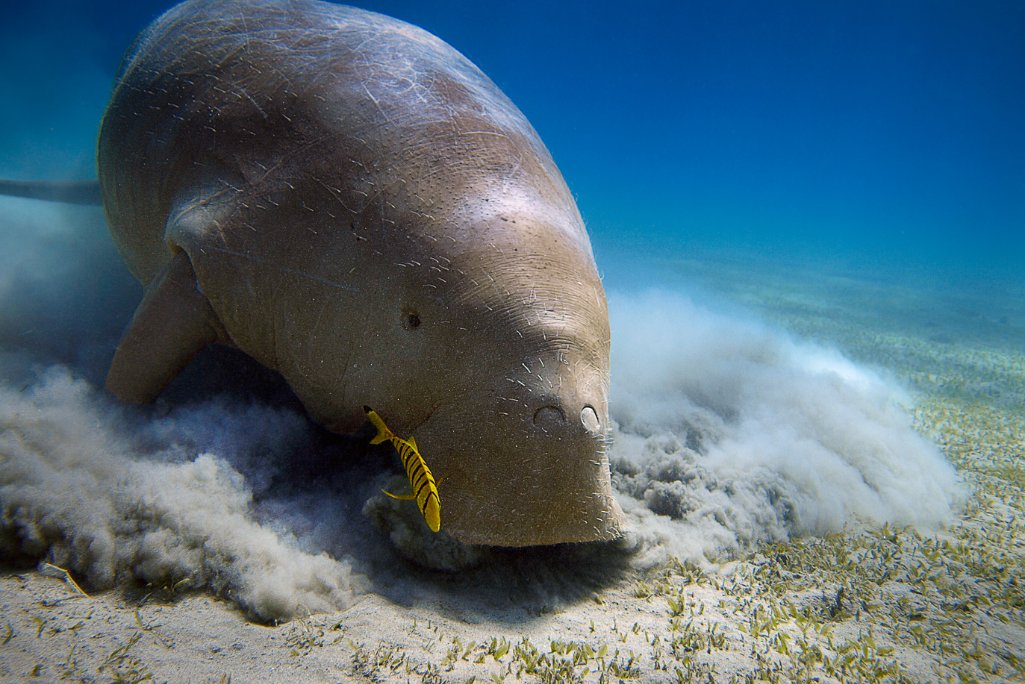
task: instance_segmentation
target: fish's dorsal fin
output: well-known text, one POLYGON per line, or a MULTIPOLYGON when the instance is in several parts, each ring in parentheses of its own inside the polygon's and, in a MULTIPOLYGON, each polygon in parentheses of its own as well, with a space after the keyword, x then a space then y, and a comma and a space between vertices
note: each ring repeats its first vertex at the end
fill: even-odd
POLYGON ((411 436, 410 436, 407 441, 413 448, 415 450, 419 453, 419 449, 416 442, 415 437, 411 436))

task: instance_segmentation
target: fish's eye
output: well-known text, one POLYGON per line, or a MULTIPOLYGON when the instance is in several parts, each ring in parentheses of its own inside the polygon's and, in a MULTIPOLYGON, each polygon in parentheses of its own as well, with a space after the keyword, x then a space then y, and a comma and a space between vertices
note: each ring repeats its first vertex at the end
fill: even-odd
POLYGON ((413 330, 418 328, 421 324, 421 319, 419 315, 414 309, 407 308, 402 311, 402 325, 407 330, 413 330))

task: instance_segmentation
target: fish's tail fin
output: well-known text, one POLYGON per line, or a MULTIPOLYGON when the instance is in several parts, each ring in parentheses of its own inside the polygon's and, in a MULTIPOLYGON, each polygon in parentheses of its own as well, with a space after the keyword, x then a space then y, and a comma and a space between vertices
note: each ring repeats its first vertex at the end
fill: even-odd
POLYGON ((371 439, 370 444, 375 445, 387 441, 392 437, 392 433, 377 413, 368 406, 363 406, 364 410, 367 416, 370 421, 378 431, 375 437, 371 439))

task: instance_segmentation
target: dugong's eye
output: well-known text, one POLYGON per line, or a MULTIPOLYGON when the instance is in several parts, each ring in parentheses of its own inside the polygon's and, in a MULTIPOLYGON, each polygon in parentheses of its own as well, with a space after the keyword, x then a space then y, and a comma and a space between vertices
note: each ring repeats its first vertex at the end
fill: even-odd
POLYGON ((402 324, 405 329, 409 330, 413 330, 417 328, 421 325, 421 320, 419 314, 414 310, 407 308, 405 308, 402 313, 402 324))

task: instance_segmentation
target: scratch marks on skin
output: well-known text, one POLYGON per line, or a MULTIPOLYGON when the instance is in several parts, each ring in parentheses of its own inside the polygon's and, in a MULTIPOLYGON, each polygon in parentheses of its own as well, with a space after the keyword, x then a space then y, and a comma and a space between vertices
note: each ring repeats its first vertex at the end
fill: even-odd
POLYGON ((352 208, 347 205, 342 198, 342 191, 338 188, 336 188, 327 184, 319 178, 312 179, 319 184, 325 189, 326 189, 336 202, 340 205, 349 213, 355 216, 361 213, 357 210, 352 208))
POLYGON ((258 258, 252 255, 222 247, 207 246, 205 250, 246 260, 279 273, 284 273, 315 282, 338 290, 357 293, 361 292, 361 288, 335 281, 295 269, 280 266, 269 260, 258 258))
POLYGON ((217 219, 211 219, 211 222, 215 228, 218 235, 222 244, 227 242, 222 225, 217 219))
POLYGON ((378 111, 388 125, 392 123, 390 118, 387 113, 382 107, 378 100, 370 90, 365 82, 361 84, 363 89, 374 104, 378 111))
POLYGON ((499 131, 489 130, 474 130, 470 131, 458 131, 458 134, 462 136, 492 136, 507 139, 509 138, 509 136, 499 131))

